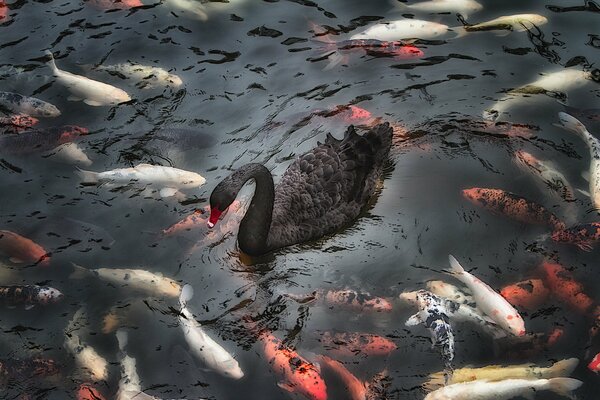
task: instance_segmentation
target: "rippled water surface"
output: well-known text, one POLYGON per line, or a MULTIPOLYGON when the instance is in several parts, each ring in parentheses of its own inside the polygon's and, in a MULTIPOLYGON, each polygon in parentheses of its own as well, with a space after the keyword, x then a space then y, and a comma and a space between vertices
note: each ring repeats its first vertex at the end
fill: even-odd
MULTIPOLYGON (((9 2, 8 16, 0 26, 0 89, 46 100, 63 111, 60 117, 40 119, 39 128, 75 125, 90 131, 75 140, 94 163, 84 169, 102 171, 145 163, 167 165, 200 173, 207 181, 200 189, 183 190, 185 198, 163 198, 135 187, 82 186, 73 164, 60 163, 42 152, 0 148, 0 227, 33 239, 51 253, 50 265, 25 267, 2 257, 2 284, 47 284, 65 293, 62 303, 29 309, 5 307, 0 315, 0 359, 43 357, 57 361, 61 373, 50 377, 15 377, 2 383, 0 398, 72 399, 86 377, 64 348, 65 330, 76 311, 84 305, 89 321, 79 334, 110 362, 108 379, 95 385, 107 399, 115 397, 120 376, 118 347, 114 333, 103 333, 103 318, 112 311, 129 333, 128 354, 136 359, 143 389, 158 398, 285 399, 291 395, 277 386, 280 379, 270 368, 255 333, 269 331, 308 360, 329 352, 320 341, 325 331, 374 333, 392 340, 398 348, 387 356, 357 355, 340 359, 355 376, 365 382, 382 372, 386 399, 424 399, 421 383, 443 366, 424 326, 406 327, 404 323, 416 310, 397 299, 402 291, 422 289, 431 278, 459 283, 443 273, 450 252, 494 289, 540 275, 539 264, 549 256, 568 268, 593 300, 598 301, 598 249, 588 253, 573 246, 542 240, 547 228, 515 222, 469 203, 460 192, 469 187, 500 188, 540 203, 571 223, 600 221, 588 198, 578 192, 576 206, 557 200, 535 176, 515 162, 515 152, 522 149, 554 164, 576 188, 588 189, 581 173, 589 168, 589 152, 578 136, 556 126, 559 111, 568 111, 582 120, 592 134, 600 132, 600 84, 590 81, 564 93, 530 95, 500 118, 505 124, 485 123, 481 114, 511 90, 563 69, 588 70, 598 61, 600 40, 598 8, 575 1, 481 1, 484 9, 469 16, 469 22, 487 21, 498 16, 523 13, 540 14, 549 19, 545 25, 503 35, 492 32, 471 33, 455 39, 456 33, 413 43, 424 55, 416 58, 370 49, 337 50, 335 45, 378 21, 413 17, 457 27, 462 24, 454 13, 424 14, 402 9, 385 0, 278 1, 240 0, 206 4, 206 22, 157 2, 143 0, 143 6, 110 9, 110 3, 49 0, 9 2), (213 232, 203 223, 181 234, 166 235, 161 232, 207 204, 211 191, 228 173, 249 162, 263 163, 278 180, 294 157, 310 150, 330 132, 339 139, 349 124, 367 125, 377 118, 394 124, 394 142, 377 199, 350 228, 313 243, 290 247, 254 260, 241 254, 236 245, 237 223, 243 211, 229 213, 213 232), (72 280, 73 263, 88 268, 143 268, 192 285, 195 293, 188 306, 209 333, 235 356, 246 376, 233 381, 211 372, 190 354, 179 324, 177 299, 154 297, 89 276, 72 280), (113 107, 95 107, 69 100, 66 89, 55 83, 43 52, 50 48, 60 69, 98 79, 128 91, 133 101, 113 107), (305 295, 321 289, 365 291, 393 302, 393 312, 357 311, 321 302, 301 303, 284 295, 305 295), (83 66, 129 62, 163 67, 182 78, 183 86, 147 88, 121 76, 86 70, 83 66)), ((528 332, 548 334, 558 328, 564 333, 555 346, 497 343, 469 325, 456 325, 456 367, 532 363, 542 366, 573 356, 582 359, 573 376, 585 383, 576 393, 581 400, 598 399, 599 378, 585 367, 600 348, 598 338, 590 339, 591 315, 576 312, 553 294, 534 310, 521 310, 528 332)), ((324 371, 330 400, 350 398, 336 376, 324 371)), ((536 398, 553 399, 559 396, 543 393, 536 398)), ((252 184, 244 189, 246 198, 252 195, 252 184)))

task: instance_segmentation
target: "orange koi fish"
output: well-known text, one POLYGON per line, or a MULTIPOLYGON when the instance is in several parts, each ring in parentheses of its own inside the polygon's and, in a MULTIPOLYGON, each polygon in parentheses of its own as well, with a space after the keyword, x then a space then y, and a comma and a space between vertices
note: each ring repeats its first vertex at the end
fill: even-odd
POLYGON ((558 219, 555 215, 542 206, 512 193, 498 189, 478 188, 470 188, 462 191, 464 197, 476 205, 483 207, 492 212, 498 214, 502 214, 517 221, 530 224, 546 225, 555 230, 560 230, 565 228, 564 223, 558 219))
POLYGON ((355 376, 341 363, 326 356, 319 356, 318 359, 321 365, 337 375, 343 383, 346 388, 350 400, 367 400, 368 392, 365 384, 362 382, 355 376))
POLYGON ((8 256, 10 261, 16 264, 24 263, 37 264, 44 266, 48 265, 50 261, 50 257, 45 249, 31 240, 16 233, 4 230, 0 230, 0 253, 8 256))
POLYGON ((527 310, 534 310, 544 303, 550 293, 541 279, 530 279, 523 281, 511 285, 505 286, 500 292, 505 299, 514 306, 527 310))
POLYGON ((332 332, 324 332, 320 339, 321 344, 325 347, 327 351, 338 356, 355 356, 361 354, 369 356, 387 355, 398 348, 394 342, 384 337, 372 334, 362 333, 332 332))
POLYGON ((317 368, 303 358, 295 351, 285 346, 281 341, 271 334, 267 334, 260 337, 263 344, 263 349, 265 356, 274 372, 282 378, 278 385, 279 387, 291 393, 295 393, 311 400, 327 400, 327 394, 326 385, 317 368))
POLYGON ((582 313, 589 311, 592 307, 594 302, 588 295, 584 293, 584 287, 574 279, 573 274, 560 265, 546 261, 542 263, 541 268, 546 284, 554 296, 574 309, 582 313))
POLYGON ((573 244, 585 251, 590 251, 593 249, 593 245, 600 240, 600 222, 593 222, 589 223, 581 224, 568 228, 558 229, 553 233, 551 237, 553 241, 561 243, 568 243, 573 244))

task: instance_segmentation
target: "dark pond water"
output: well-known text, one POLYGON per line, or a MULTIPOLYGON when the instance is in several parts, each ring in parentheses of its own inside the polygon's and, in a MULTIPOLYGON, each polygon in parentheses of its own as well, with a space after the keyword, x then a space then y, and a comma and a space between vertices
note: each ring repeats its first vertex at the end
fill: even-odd
MULTIPOLYGON (((442 367, 438 350, 432 348, 424 326, 408 328, 403 324, 416 310, 397 299, 402 291, 422 289, 431 278, 457 283, 443 273, 449 253, 459 257, 472 272, 495 289, 539 275, 539 264, 548 256, 568 268, 594 301, 599 300, 598 253, 538 239, 549 232, 547 228, 517 222, 475 206, 462 197, 461 190, 470 187, 500 188, 542 204, 571 223, 600 220, 589 199, 577 192, 576 207, 556 199, 537 177, 516 164, 514 152, 522 149, 552 163, 577 188, 588 188, 580 173, 589 168, 588 148, 577 136, 553 125, 562 110, 579 117, 593 134, 600 131, 600 85, 591 80, 558 93, 530 95, 499 118, 514 125, 485 123, 481 114, 509 91, 566 68, 583 71, 599 60, 599 9, 576 1, 481 1, 484 9, 469 16, 470 23, 513 14, 542 14, 549 23, 506 35, 483 31, 454 39, 455 33, 414 43, 424 54, 420 59, 359 49, 341 51, 341 62, 330 66, 335 45, 378 21, 412 16, 456 27, 462 25, 454 13, 430 14, 395 8, 389 1, 284 1, 234 0, 206 5, 208 19, 201 21, 158 2, 144 0, 141 7, 110 10, 75 0, 16 1, 8 4, 8 16, 0 27, 0 90, 41 98, 57 106, 63 114, 56 118, 40 118, 37 129, 76 124, 90 133, 75 140, 93 162, 85 169, 103 171, 145 163, 166 165, 200 173, 208 182, 198 189, 183 191, 187 199, 161 198, 129 187, 81 186, 74 165, 57 162, 39 150, 19 151, 4 144, 0 151, 0 227, 32 239, 51 253, 50 266, 24 267, 2 258, 2 284, 46 284, 64 292, 62 303, 29 309, 5 308, 0 315, 0 359, 46 357, 60 364, 60 374, 48 378, 23 376, 5 381, 0 398, 74 399, 80 382, 90 382, 64 347, 64 330, 77 310, 84 305, 90 323, 78 333, 109 362, 108 379, 94 384, 107 399, 115 397, 120 375, 118 345, 114 333, 103 333, 103 318, 115 305, 129 333, 128 354, 136 359, 143 390, 159 398, 283 399, 291 396, 276 385, 281 379, 270 368, 254 332, 269 331, 307 359, 327 352, 320 340, 325 331, 364 332, 385 336, 398 347, 387 356, 358 355, 339 359, 363 382, 384 370, 385 399, 424 399, 421 384, 442 367), (310 150, 330 132, 339 139, 349 124, 371 122, 376 117, 395 125, 394 143, 378 199, 350 228, 316 242, 287 248, 254 260, 240 254, 236 246, 236 219, 232 211, 212 233, 203 223, 188 232, 167 236, 160 232, 206 205, 213 187, 231 171, 249 162, 264 163, 278 180, 294 157, 310 150), (234 355, 246 375, 238 381, 218 376, 190 354, 179 324, 177 299, 154 297, 94 278, 70 279, 74 263, 89 268, 143 268, 192 285, 195 293, 188 306, 211 336, 234 355), (127 90, 133 101, 114 107, 95 107, 67 100, 68 92, 53 79, 44 59, 45 49, 52 49, 60 69, 94 78, 127 90), (391 313, 361 312, 319 302, 302 304, 285 296, 323 290, 351 289, 390 299, 394 307, 391 313), (140 88, 136 81, 100 72, 87 72, 79 65, 114 64, 128 61, 161 67, 181 77, 181 87, 140 88), (367 111, 373 118, 352 117, 351 105, 367 111)), ((599 379, 585 367, 600 348, 598 339, 590 339, 591 315, 579 313, 553 294, 533 310, 521 310, 528 332, 548 334, 559 327, 564 333, 555 346, 540 346, 497 343, 469 325, 456 325, 456 367, 532 363, 542 366, 570 356, 582 359, 573 376, 585 383, 576 393, 581 400, 598 399, 599 379)), ((337 377, 324 372, 330 400, 349 398, 337 377)), ((39 138, 19 145, 32 148, 44 141, 39 138)), ((559 398, 552 393, 537 398, 559 398)))

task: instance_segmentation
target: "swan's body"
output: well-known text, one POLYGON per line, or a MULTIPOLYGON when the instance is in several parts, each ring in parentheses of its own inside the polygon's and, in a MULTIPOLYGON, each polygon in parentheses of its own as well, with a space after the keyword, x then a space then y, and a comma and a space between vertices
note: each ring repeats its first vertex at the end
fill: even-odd
POLYGON ((278 185, 274 186, 272 175, 262 164, 246 164, 219 183, 211 195, 211 215, 208 226, 214 226, 222 212, 231 204, 244 184, 252 178, 256 183, 255 194, 245 216, 240 223, 238 238, 239 248, 248 255, 260 255, 279 248, 316 239, 347 226, 358 217, 373 194, 384 163, 391 146, 392 130, 388 123, 377 126, 363 136, 359 136, 351 125, 341 141, 328 135, 324 143, 296 159, 285 172, 278 185))

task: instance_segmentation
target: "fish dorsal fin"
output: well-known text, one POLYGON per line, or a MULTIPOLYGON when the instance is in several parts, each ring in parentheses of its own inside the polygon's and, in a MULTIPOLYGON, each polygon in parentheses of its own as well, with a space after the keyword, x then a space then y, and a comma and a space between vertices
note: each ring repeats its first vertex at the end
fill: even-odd
POLYGON ((135 169, 140 169, 151 168, 155 167, 154 165, 146 163, 141 163, 143 164, 137 164, 139 165, 135 166, 135 169))

